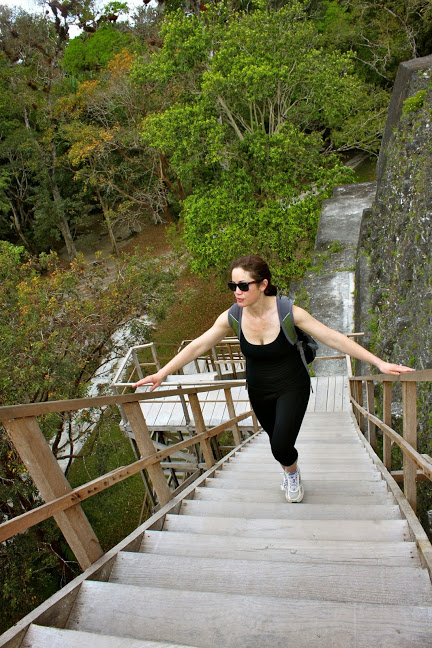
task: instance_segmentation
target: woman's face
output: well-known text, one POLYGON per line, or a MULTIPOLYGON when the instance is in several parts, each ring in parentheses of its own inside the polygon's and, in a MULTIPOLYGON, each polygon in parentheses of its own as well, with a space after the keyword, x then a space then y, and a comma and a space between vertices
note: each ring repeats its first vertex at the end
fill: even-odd
MULTIPOLYGON (((253 283, 249 285, 249 289, 246 291, 241 291, 238 285, 234 293, 238 305, 244 307, 255 303, 259 299, 261 298, 267 285, 267 280, 264 280, 259 283, 253 283)), ((244 282, 253 282, 254 279, 250 273, 240 268, 234 268, 232 272, 232 279, 235 283, 244 282)))

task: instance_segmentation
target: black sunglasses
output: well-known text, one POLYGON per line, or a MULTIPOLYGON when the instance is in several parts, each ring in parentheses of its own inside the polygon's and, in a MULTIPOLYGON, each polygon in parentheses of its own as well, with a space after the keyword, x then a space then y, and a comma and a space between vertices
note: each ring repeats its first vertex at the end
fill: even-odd
POLYGON ((243 292, 245 292, 249 290, 249 285, 259 283, 261 283, 256 281, 245 282, 243 281, 236 283, 232 281, 228 281, 227 284, 230 290, 235 291, 237 287, 243 292))

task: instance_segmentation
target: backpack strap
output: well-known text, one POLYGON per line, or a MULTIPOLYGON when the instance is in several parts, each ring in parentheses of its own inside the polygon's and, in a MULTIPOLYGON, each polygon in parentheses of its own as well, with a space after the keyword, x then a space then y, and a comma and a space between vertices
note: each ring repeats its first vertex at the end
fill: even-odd
POLYGON ((310 377, 309 368, 306 359, 302 343, 298 338, 297 332, 294 320, 292 308, 293 306, 293 302, 290 298, 283 296, 277 296, 277 304, 280 322, 281 322, 281 327, 286 337, 291 344, 296 345, 301 357, 303 363, 310 377))
POLYGON ((297 342, 297 335, 292 310, 293 302, 290 298, 283 296, 277 296, 277 305, 280 323, 285 336, 289 342, 294 346, 297 342))
POLYGON ((230 308, 228 312, 228 322, 231 327, 234 331, 240 341, 241 326, 241 322, 242 310, 238 304, 234 303, 230 308))

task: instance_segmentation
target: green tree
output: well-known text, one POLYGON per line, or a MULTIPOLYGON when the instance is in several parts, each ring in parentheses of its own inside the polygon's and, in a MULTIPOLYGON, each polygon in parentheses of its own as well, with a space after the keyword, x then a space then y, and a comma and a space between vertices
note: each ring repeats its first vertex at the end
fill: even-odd
POLYGON ((67 34, 62 30, 56 31, 52 22, 45 16, 31 16, 23 12, 14 13, 3 7, 0 11, 0 33, 2 40, 2 56, 0 62, 0 84, 9 104, 13 122, 9 121, 8 133, 0 145, 0 162, 3 168, 3 178, 9 180, 7 193, 12 214, 14 201, 11 197, 20 194, 20 188, 12 185, 17 177, 17 184, 24 179, 31 184, 31 197, 23 202, 27 209, 26 218, 31 218, 35 233, 40 227, 39 239, 47 239, 48 232, 52 240, 56 232, 63 237, 70 259, 77 255, 71 230, 70 207, 67 200, 68 172, 62 164, 62 146, 57 133, 57 125, 53 117, 53 107, 55 100, 55 88, 61 74, 59 63, 67 34), (16 150, 20 153, 20 172, 15 174, 16 150))
POLYGON ((353 51, 357 67, 364 77, 380 83, 386 86, 392 85, 400 62, 429 54, 432 31, 432 5, 430 0, 385 0, 379 3, 368 0, 329 0, 317 3, 314 16, 317 20, 317 25, 328 45, 337 47, 343 51, 353 51))
POLYGON ((355 74, 351 55, 323 48, 322 38, 308 18, 301 3, 292 3, 278 11, 257 10, 249 14, 233 13, 220 6, 200 16, 185 16, 179 12, 166 19, 161 32, 165 45, 150 61, 136 66, 135 79, 149 90, 159 102, 158 110, 144 119, 142 134, 143 140, 161 152, 169 162, 171 171, 181 182, 185 193, 182 215, 185 241, 193 255, 193 268, 202 272, 221 268, 237 251, 258 250, 270 255, 279 277, 292 277, 305 269, 305 256, 315 235, 321 200, 335 184, 349 180, 351 174, 339 162, 334 150, 345 148, 346 137, 350 136, 349 145, 376 151, 389 96, 365 83, 355 74))

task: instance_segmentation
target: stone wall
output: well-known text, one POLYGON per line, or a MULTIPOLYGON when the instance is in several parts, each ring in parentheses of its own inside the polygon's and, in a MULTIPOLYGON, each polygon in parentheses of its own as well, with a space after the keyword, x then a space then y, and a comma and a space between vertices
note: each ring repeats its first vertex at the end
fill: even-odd
MULTIPOLYGON (((367 332, 366 346, 382 358, 407 364, 417 369, 432 368, 432 81, 432 56, 401 64, 396 81, 391 103, 386 131, 378 165, 378 182, 376 198, 372 208, 364 212, 358 253, 356 295, 356 328, 367 332)), ((432 455, 432 392, 430 384, 419 388, 419 451, 432 455)), ((432 508, 432 501, 423 500, 422 508, 432 508)), ((395 420, 400 412, 400 404, 396 403, 394 408, 395 420)))

